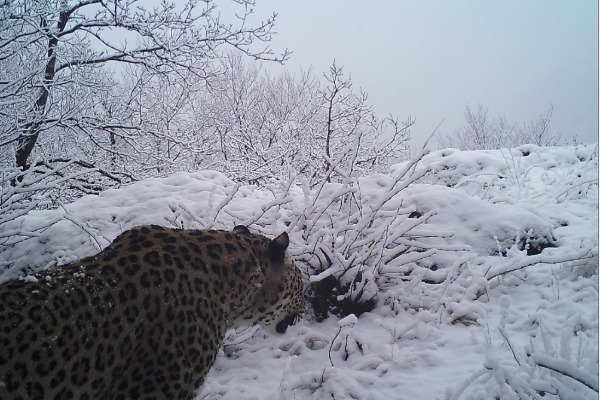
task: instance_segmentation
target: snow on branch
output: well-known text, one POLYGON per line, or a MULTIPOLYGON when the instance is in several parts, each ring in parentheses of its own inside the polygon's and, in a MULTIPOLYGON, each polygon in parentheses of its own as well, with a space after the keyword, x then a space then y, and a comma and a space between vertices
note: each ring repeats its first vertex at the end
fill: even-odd
POLYGON ((507 264, 493 267, 487 272, 486 277, 487 280, 491 280, 502 275, 519 270, 523 269, 530 266, 540 264, 559 264, 568 262, 579 261, 586 259, 590 259, 595 256, 592 249, 586 249, 578 253, 552 256, 542 254, 531 256, 522 257, 507 264))
POLYGON ((567 361, 550 357, 540 354, 532 354, 531 358, 532 358, 536 365, 546 368, 573 379, 581 383, 597 393, 599 390, 598 381, 597 377, 579 369, 567 361))
POLYGON ((281 196, 276 196, 273 200, 263 205, 248 219, 244 220, 243 225, 248 226, 255 224, 272 208, 277 207, 290 203, 292 200, 289 194, 291 187, 295 180, 290 179, 282 192, 281 196))
POLYGON ((206 227, 206 229, 212 229, 217 221, 218 216, 225 206, 228 205, 237 193, 240 187, 240 183, 236 183, 233 188, 226 196, 213 210, 212 215, 209 219, 210 223, 206 227))

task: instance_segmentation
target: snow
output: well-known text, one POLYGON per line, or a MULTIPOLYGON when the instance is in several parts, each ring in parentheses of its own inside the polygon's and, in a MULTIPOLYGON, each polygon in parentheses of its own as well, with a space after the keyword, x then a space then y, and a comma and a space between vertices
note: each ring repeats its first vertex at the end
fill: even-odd
MULTIPOLYGON (((389 174, 377 174, 359 179, 359 189, 351 189, 381 215, 419 215, 428 222, 420 225, 411 217, 394 228, 421 236, 425 252, 407 254, 406 265, 381 272, 386 276, 412 269, 414 273, 380 283, 380 300, 373 311, 340 319, 333 316, 318 324, 309 315, 281 336, 270 336, 257 328, 230 332, 197 399, 436 399, 541 398, 540 389, 546 392, 544 399, 572 398, 597 399, 598 370, 598 146, 539 147, 528 145, 513 149, 478 151, 440 150, 425 156, 418 168, 429 173, 393 197, 382 209, 376 209, 400 172, 407 169, 407 163, 395 165, 389 174), (559 374, 537 364, 564 371, 559 374), (564 375, 577 377, 585 385, 564 375), (428 240, 434 232, 438 240, 428 240)), ((333 234, 315 220, 303 220, 298 211, 311 207, 318 215, 326 210, 328 200, 348 193, 348 187, 338 184, 325 185, 322 197, 312 205, 306 185, 282 185, 270 191, 249 185, 240 185, 214 170, 191 173, 178 173, 162 179, 148 179, 117 190, 107 190, 99 196, 84 197, 57 210, 36 211, 5 226, 11 232, 26 232, 64 216, 60 222, 2 252, 4 267, 0 282, 13 278, 32 279, 31 271, 62 264, 96 253, 121 232, 136 225, 151 223, 174 227, 230 229, 241 223, 249 223, 251 229, 272 236, 290 228, 290 254, 298 255, 305 250, 299 247, 303 223, 333 234)), ((336 272, 331 268, 309 279, 314 283, 336 272)))
POLYGON ((338 326, 341 327, 351 327, 355 325, 357 323, 358 319, 354 314, 350 314, 345 317, 339 320, 338 322, 338 326))

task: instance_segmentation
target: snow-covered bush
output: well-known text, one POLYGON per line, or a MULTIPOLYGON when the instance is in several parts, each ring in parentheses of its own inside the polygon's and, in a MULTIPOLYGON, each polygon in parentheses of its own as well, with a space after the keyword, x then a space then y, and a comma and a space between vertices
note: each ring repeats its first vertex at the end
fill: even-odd
POLYGON ((329 312, 339 316, 354 314, 358 316, 373 309, 380 297, 380 289, 389 282, 392 276, 408 276, 413 271, 420 269, 420 262, 433 256, 441 243, 432 241, 441 235, 426 228, 426 223, 436 212, 432 210, 424 214, 417 214, 414 208, 403 204, 403 195, 407 188, 426 174, 428 170, 418 166, 423 154, 406 164, 392 176, 377 175, 361 178, 347 178, 338 183, 323 182, 312 190, 306 182, 302 187, 303 198, 300 207, 301 211, 294 216, 289 228, 292 232, 297 231, 301 242, 294 255, 296 259, 308 268, 311 284, 310 299, 317 321, 326 318, 329 312))

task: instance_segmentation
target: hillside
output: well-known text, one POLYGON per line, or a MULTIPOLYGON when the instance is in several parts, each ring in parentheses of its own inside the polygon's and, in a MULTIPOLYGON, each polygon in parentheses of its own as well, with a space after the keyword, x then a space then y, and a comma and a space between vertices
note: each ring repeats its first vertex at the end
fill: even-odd
MULTIPOLYGON (((342 271, 347 255, 334 245, 326 257, 335 260, 327 268, 315 270, 315 255, 309 254, 329 238, 343 243, 354 230, 367 233, 352 240, 376 251, 388 262, 375 261, 371 252, 361 265, 349 285, 361 284, 360 295, 374 303, 374 308, 356 318, 331 316, 320 323, 311 314, 281 337, 271 337, 256 328, 231 331, 198 399, 442 399, 537 398, 594 399, 598 387, 598 146, 538 147, 529 145, 509 150, 469 151, 446 149, 427 154, 416 164, 396 164, 389 173, 311 188, 299 180, 273 184, 270 190, 241 185, 216 172, 178 173, 165 178, 149 179, 95 196, 87 196, 56 210, 35 211, 4 226, 13 235, 11 244, 0 249, 4 268, 0 273, 0 282, 25 276, 32 271, 66 263, 97 252, 121 232, 136 225, 151 223, 182 228, 230 228, 240 223, 267 235, 290 231, 291 253, 315 284, 342 271), (382 241, 394 236, 408 251, 390 257, 391 242, 382 241), (355 201, 346 215, 339 213, 348 201, 355 201), (548 370, 549 365, 573 377, 548 370), (46 230, 26 235, 47 224, 46 230)), ((356 292, 348 291, 346 297, 356 296, 356 292)))

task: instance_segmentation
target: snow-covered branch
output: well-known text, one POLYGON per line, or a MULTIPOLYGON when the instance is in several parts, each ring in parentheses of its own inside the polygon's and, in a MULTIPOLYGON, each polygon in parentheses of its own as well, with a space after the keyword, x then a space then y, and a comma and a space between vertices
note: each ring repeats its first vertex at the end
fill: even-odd
POLYGON ((562 360, 550 357, 540 354, 533 354, 531 357, 536 364, 542 367, 549 369, 558 373, 569 377, 581 383, 597 393, 599 390, 597 377, 587 373, 574 366, 566 360, 562 360))
POLYGON ((525 256, 512 261, 506 264, 495 266, 488 271, 486 275, 487 280, 491 280, 499 276, 512 272, 523 269, 530 266, 540 264, 559 264, 593 258, 594 256, 592 249, 586 249, 578 253, 561 255, 548 256, 550 255, 541 254, 530 256, 525 256))

